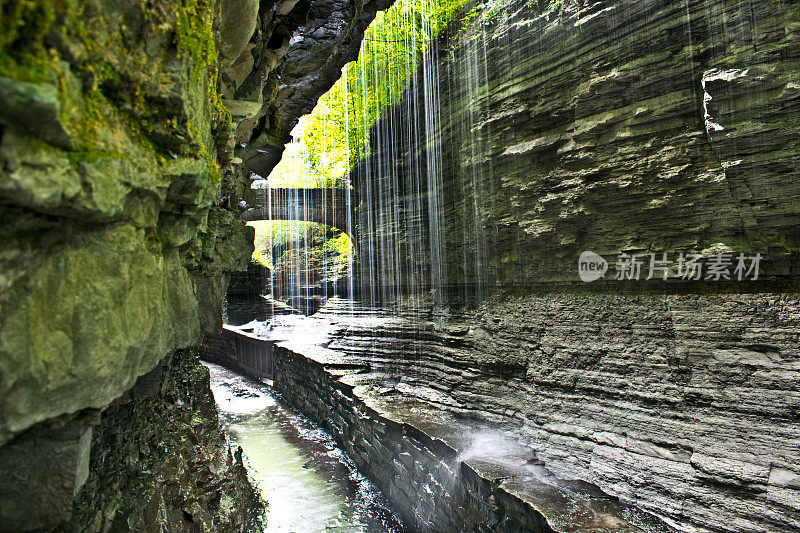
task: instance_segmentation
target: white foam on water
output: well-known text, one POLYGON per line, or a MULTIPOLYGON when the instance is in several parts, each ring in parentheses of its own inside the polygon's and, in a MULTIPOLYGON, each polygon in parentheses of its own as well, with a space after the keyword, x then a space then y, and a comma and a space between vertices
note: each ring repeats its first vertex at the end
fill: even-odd
POLYGON ((473 433, 470 443, 457 457, 457 461, 464 461, 477 460, 494 463, 509 468, 522 467, 527 463, 527 459, 533 451, 528 447, 523 445, 506 433, 498 430, 482 429, 473 433))
POLYGON ((223 368, 215 365, 207 365, 212 375, 211 386, 214 397, 221 412, 232 414, 244 414, 255 413, 276 404, 274 398, 253 386, 240 377, 231 374, 223 368))

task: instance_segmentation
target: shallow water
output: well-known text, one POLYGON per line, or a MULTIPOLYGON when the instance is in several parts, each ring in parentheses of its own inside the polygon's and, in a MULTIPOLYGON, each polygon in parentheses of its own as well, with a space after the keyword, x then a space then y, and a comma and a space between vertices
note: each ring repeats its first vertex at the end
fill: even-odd
POLYGON ((263 497, 268 503, 266 532, 399 532, 403 530, 384 497, 374 485, 357 472, 354 465, 335 444, 331 437, 303 417, 292 412, 275 397, 268 386, 245 378, 217 365, 205 363, 211 374, 211 386, 220 411, 221 420, 230 440, 243 448, 251 477, 256 481, 263 497))

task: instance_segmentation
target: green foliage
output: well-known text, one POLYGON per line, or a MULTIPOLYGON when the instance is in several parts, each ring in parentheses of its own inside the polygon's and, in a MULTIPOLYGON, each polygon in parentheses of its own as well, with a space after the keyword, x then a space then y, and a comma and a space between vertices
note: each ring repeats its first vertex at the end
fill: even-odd
POLYGON ((247 224, 255 228, 255 249, 252 256, 253 261, 272 270, 278 277, 283 272, 296 268, 299 264, 319 272, 325 271, 328 277, 340 275, 346 268, 352 252, 352 242, 348 235, 338 230, 318 223, 297 221, 254 221, 247 224))
POLYGON ((346 168, 340 174, 326 173, 317 173, 312 167, 312 159, 307 151, 306 143, 301 142, 293 142, 286 146, 280 165, 270 176, 270 183, 272 187, 324 188, 343 186, 341 176, 346 168))
POLYGON ((349 256, 352 249, 352 243, 348 235, 343 232, 336 237, 327 240, 325 245, 328 250, 343 257, 349 256))
POLYGON ((485 0, 485 2, 476 4, 464 15, 460 18, 460 25, 454 36, 449 39, 450 43, 451 51, 459 41, 474 19, 481 18, 484 24, 494 21, 501 12, 501 4, 500 0, 485 0))
POLYGON ((338 82, 319 101, 312 113, 302 119, 293 133, 298 147, 289 151, 270 176, 272 186, 306 186, 309 182, 319 186, 347 185, 343 179, 347 169, 367 153, 369 130, 385 110, 399 101, 410 77, 418 70, 427 43, 443 29, 466 0, 446 0, 435 2, 428 0, 397 0, 390 9, 379 13, 365 34, 358 60, 346 65, 338 82))
POLYGON ((308 222, 287 220, 272 221, 266 220, 260 220, 246 223, 255 229, 255 234, 254 243, 256 251, 260 251, 267 252, 270 245, 276 246, 280 245, 284 246, 301 240, 303 235, 307 233, 311 233, 316 224, 308 222))

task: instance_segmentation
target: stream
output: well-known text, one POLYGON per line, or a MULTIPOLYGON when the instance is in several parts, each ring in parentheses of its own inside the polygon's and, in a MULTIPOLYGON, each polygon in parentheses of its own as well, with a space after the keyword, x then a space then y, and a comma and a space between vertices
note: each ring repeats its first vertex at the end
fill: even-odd
POLYGON ((232 444, 243 448, 248 470, 268 504, 265 531, 286 533, 337 532, 400 532, 404 530, 384 497, 372 483, 356 471, 355 466, 337 446, 331 437, 302 416, 293 412, 275 395, 267 384, 251 380, 215 364, 203 363, 210 369, 212 390, 219 408, 221 422, 232 444))

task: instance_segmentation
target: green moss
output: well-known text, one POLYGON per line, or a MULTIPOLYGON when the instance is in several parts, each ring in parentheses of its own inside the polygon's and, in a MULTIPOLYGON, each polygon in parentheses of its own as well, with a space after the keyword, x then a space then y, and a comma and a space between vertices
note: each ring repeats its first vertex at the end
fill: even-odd
POLYGON ((52 66, 58 58, 53 52, 48 50, 44 41, 58 14, 66 15, 72 12, 72 2, 68 0, 1 0, 0 5, 0 74, 19 81, 36 82, 53 82, 52 66))
POLYGON ((98 128, 106 122, 101 112, 105 99, 101 92, 95 88, 92 88, 85 93, 84 104, 84 108, 81 114, 81 118, 76 125, 79 143, 90 146, 95 143, 98 128))
POLYGON ((104 158, 112 158, 123 159, 127 157, 120 152, 111 150, 105 150, 92 146, 87 147, 82 147, 69 151, 67 155, 69 161, 74 165, 75 165, 85 162, 91 163, 104 158))
POLYGON ((209 180, 212 185, 217 186, 221 183, 221 176, 219 168, 215 161, 209 159, 209 180))
POLYGON ((34 47, 41 44, 50 27, 55 20, 56 12, 65 11, 68 6, 68 2, 47 0, 4 0, 0 5, 0 53, 14 53, 15 49, 34 47))
POLYGON ((177 8, 176 21, 175 43, 180 55, 190 58, 192 66, 192 76, 195 81, 199 81, 208 68, 216 61, 216 50, 213 29, 213 13, 211 3, 207 0, 183 0, 177 8))
POLYGON ((214 127, 218 129, 226 128, 228 129, 232 128, 232 116, 229 110, 222 102, 221 95, 218 90, 215 77, 215 82, 210 90, 210 96, 214 117, 214 127))
POLYGON ((49 56, 45 56, 23 53, 16 57, 6 54, 0 55, 0 75, 19 81, 36 83, 49 82, 55 81, 52 67, 52 63, 49 56))
POLYGON ((165 51, 165 60, 172 60, 176 50, 184 65, 184 73, 177 82, 186 86, 185 106, 167 117, 147 104, 152 78, 148 73, 158 71, 158 66, 140 64, 143 50, 125 48, 126 28, 100 3, 69 0, 0 0, 0 75, 19 81, 53 84, 57 89, 59 106, 59 121, 70 137, 70 149, 63 153, 74 167, 104 159, 128 160, 129 164, 143 168, 165 166, 170 154, 202 161, 200 178, 204 190, 198 201, 206 202, 218 193, 223 178, 215 157, 213 132, 219 139, 232 124, 230 113, 222 103, 218 88, 218 70, 214 31, 214 0, 183 0, 171 4, 172 12, 155 11, 147 7, 149 27, 166 44, 173 43, 175 48, 165 51), (176 142, 161 147, 155 144, 166 135, 176 142), (71 53, 61 58, 56 50, 68 49, 71 53), (59 42, 48 42, 48 36, 61 35, 59 42))

